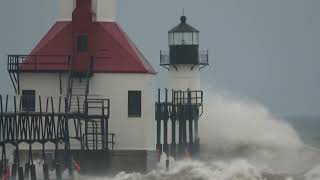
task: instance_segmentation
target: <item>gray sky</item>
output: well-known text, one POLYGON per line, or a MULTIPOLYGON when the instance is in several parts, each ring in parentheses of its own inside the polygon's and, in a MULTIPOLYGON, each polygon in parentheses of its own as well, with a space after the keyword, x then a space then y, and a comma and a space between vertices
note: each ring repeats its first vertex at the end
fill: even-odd
MULTIPOLYGON (((203 71, 203 82, 208 82, 217 89, 230 91, 238 95, 253 99, 265 105, 277 114, 320 114, 320 86, 319 82, 320 74, 320 0, 314 0, 118 0, 118 21, 131 38, 157 69, 161 76, 160 84, 163 86, 165 71, 158 67, 159 61, 159 50, 167 50, 167 31, 178 23, 183 7, 188 18, 188 22, 201 31, 201 48, 210 50, 211 67, 203 71)), ((12 88, 6 72, 6 54, 12 54, 16 53, 27 54, 53 24, 58 13, 58 0, 1 0, 0 5, 0 50, 1 64, 0 73, 0 93, 8 93, 12 88)))

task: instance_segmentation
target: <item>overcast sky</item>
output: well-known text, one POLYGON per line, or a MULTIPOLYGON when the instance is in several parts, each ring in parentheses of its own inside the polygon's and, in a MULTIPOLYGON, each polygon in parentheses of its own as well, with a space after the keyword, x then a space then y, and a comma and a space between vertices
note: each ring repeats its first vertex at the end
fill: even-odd
MULTIPOLYGON (((320 114, 320 0, 315 0, 118 0, 118 21, 131 38, 159 72, 162 87, 165 81, 165 71, 159 67, 159 50, 167 50, 167 31, 179 22, 179 18, 184 7, 190 24, 201 31, 201 49, 209 49, 211 66, 203 71, 202 78, 203 84, 208 84, 219 90, 225 90, 247 98, 251 98, 265 105, 277 114, 320 114)), ((6 70, 6 54, 27 54, 54 23, 58 13, 58 0, 0 0, 0 53, 1 57, 0 80, 0 93, 8 93, 12 88, 6 70)))

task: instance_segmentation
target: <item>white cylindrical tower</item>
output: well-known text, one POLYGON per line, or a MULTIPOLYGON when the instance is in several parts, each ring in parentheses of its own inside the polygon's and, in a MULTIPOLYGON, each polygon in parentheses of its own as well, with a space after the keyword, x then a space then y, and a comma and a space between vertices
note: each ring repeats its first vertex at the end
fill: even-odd
POLYGON ((71 21, 72 19, 72 13, 76 6, 76 0, 59 0, 59 12, 58 21, 71 21))
MULTIPOLYGON (((91 0, 92 2, 92 11, 95 15, 95 17, 96 21, 101 22, 115 22, 116 20, 116 0, 91 0)), ((60 0, 59 3, 59 14, 58 21, 71 21, 72 19, 72 14, 76 6, 76 1, 78 0, 60 0)))
POLYGON ((181 65, 177 65, 170 67, 169 66, 168 83, 168 87, 169 89, 186 91, 186 90, 190 89, 191 90, 200 90, 200 71, 198 67, 195 67, 193 68, 194 65, 182 64, 181 65), (190 69, 194 68, 193 69, 193 70, 190 69))
POLYGON ((204 52, 199 52, 199 31, 193 27, 186 23, 187 18, 184 16, 180 17, 181 23, 172 29, 168 32, 169 48, 169 53, 165 53, 161 52, 161 66, 165 67, 169 70, 168 81, 168 88, 173 90, 180 91, 178 90, 185 91, 189 90, 196 91, 201 90, 200 85, 200 71, 203 67, 208 65, 208 51, 204 52))
POLYGON ((96 15, 96 21, 101 22, 115 22, 116 20, 116 0, 93 0, 92 3, 93 3, 92 8, 93 6, 93 11, 96 15))

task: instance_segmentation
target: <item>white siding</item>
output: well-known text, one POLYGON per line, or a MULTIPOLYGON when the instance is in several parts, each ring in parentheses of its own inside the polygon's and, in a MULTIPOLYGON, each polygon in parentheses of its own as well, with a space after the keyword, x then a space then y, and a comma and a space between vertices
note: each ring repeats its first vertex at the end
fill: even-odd
MULTIPOLYGON (((35 89, 36 91, 36 96, 49 97, 59 97, 60 95, 60 80, 59 75, 57 72, 56 74, 52 73, 24 73, 20 74, 20 89, 23 90, 31 90, 35 89)), ((67 86, 66 75, 62 75, 62 89, 64 90, 63 94, 65 91, 67 86)))
POLYGON ((180 90, 188 90, 186 89, 195 90, 200 90, 200 74, 199 67, 194 67, 191 71, 192 65, 177 65, 177 71, 174 67, 170 67, 169 73, 168 76, 168 87, 169 89, 180 90))
MULTIPOLYGON (((50 98, 48 103, 51 103, 51 96, 54 104, 54 111, 56 112, 58 111, 58 107, 60 95, 60 77, 58 73, 57 74, 49 73, 21 73, 20 76, 20 88, 22 93, 22 90, 35 90, 36 94, 36 111, 40 110, 39 98, 37 97, 41 96, 41 104, 43 113, 45 111, 46 103, 47 99, 50 98)), ((62 89, 64 90, 64 94, 67 86, 66 75, 62 75, 62 89)), ((42 148, 41 144, 37 143, 33 145, 33 149, 40 149, 42 148)), ((23 144, 18 148, 23 149, 27 149, 30 147, 25 144, 23 144)), ((47 145, 46 143, 46 148, 54 148, 54 144, 49 143, 47 145)), ((62 102, 61 111, 65 110, 64 109, 64 105, 62 102)), ((60 144, 60 148, 64 148, 62 144, 60 144)), ((51 107, 50 105, 50 110, 48 111, 51 111, 51 107)))
POLYGON ((101 22, 115 22, 116 20, 116 0, 94 0, 92 1, 93 5, 94 11, 96 14, 96 21, 101 22))
POLYGON ((119 150, 151 150, 155 149, 155 126, 153 90, 153 75, 139 74, 95 74, 91 82, 91 93, 103 95, 103 98, 109 98, 111 101, 111 115, 109 125, 111 132, 116 134, 115 139, 116 141, 115 148, 119 150), (128 118, 128 90, 142 90, 142 103, 141 107, 142 113, 142 118, 128 118))
MULTIPOLYGON (((122 74, 118 73, 112 74, 100 73, 102 74, 94 74, 90 81, 90 94, 98 95, 102 98, 110 99, 111 103, 111 110, 109 124, 109 133, 115 133, 115 149, 120 150, 155 150, 155 129, 154 110, 153 87, 153 75, 145 74, 122 74), (142 98, 141 102, 142 118, 128 118, 128 91, 137 90, 142 91, 142 98)), ((36 96, 51 97, 49 96, 60 97, 60 89, 59 85, 60 83, 59 74, 31 73, 22 73, 20 81, 22 90, 36 90, 36 96)), ((67 75, 62 75, 63 95, 66 94, 67 84, 67 75)), ((78 148, 78 145, 73 144, 73 148, 78 148)), ((40 149, 40 145, 32 148, 40 149)), ((54 103, 59 103, 56 99, 54 103)), ((44 108, 45 102, 42 102, 44 108)), ((19 147, 23 149, 28 147, 19 147)))
POLYGON ((59 14, 58 21, 71 21, 72 19, 72 13, 74 9, 76 4, 76 0, 60 0, 59 3, 59 14))

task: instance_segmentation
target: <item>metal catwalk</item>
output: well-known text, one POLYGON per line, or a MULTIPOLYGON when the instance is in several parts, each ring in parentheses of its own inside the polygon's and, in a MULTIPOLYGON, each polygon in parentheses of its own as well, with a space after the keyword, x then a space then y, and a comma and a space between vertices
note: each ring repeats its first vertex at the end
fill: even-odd
POLYGON ((11 179, 17 179, 22 180, 30 176, 32 180, 36 180, 36 172, 33 154, 33 146, 41 147, 43 166, 43 171, 44 179, 49 179, 49 164, 46 155, 46 151, 54 151, 55 157, 54 162, 56 173, 56 179, 61 179, 63 170, 68 168, 71 176, 74 165, 74 161, 72 153, 74 144, 78 144, 78 151, 86 152, 95 151, 107 152, 113 148, 113 138, 114 134, 109 134, 108 129, 108 122, 110 110, 110 101, 107 99, 87 99, 82 103, 78 100, 77 105, 78 109, 70 112, 67 98, 39 97, 32 103, 35 107, 31 108, 26 108, 32 98, 25 96, 0 96, 0 145, 2 148, 2 154, 0 166, 0 176, 4 176, 8 167, 8 146, 14 147, 14 157, 11 169, 12 174, 11 179), (24 167, 19 156, 21 149, 28 151, 28 159, 24 167), (47 147, 48 144, 53 144, 55 148, 47 147), (108 136, 112 137, 110 142, 108 136), (58 159, 58 153, 60 153, 60 157, 58 159), (63 155, 61 159, 61 151, 63 155))
POLYGON ((157 134, 157 146, 156 148, 159 154, 164 153, 169 154, 175 158, 179 158, 187 155, 195 157, 199 152, 199 146, 200 141, 198 133, 198 123, 199 119, 202 115, 203 111, 203 91, 178 91, 172 90, 171 93, 166 89, 165 90, 164 96, 162 96, 160 88, 158 91, 158 100, 155 104, 156 110, 157 134))

